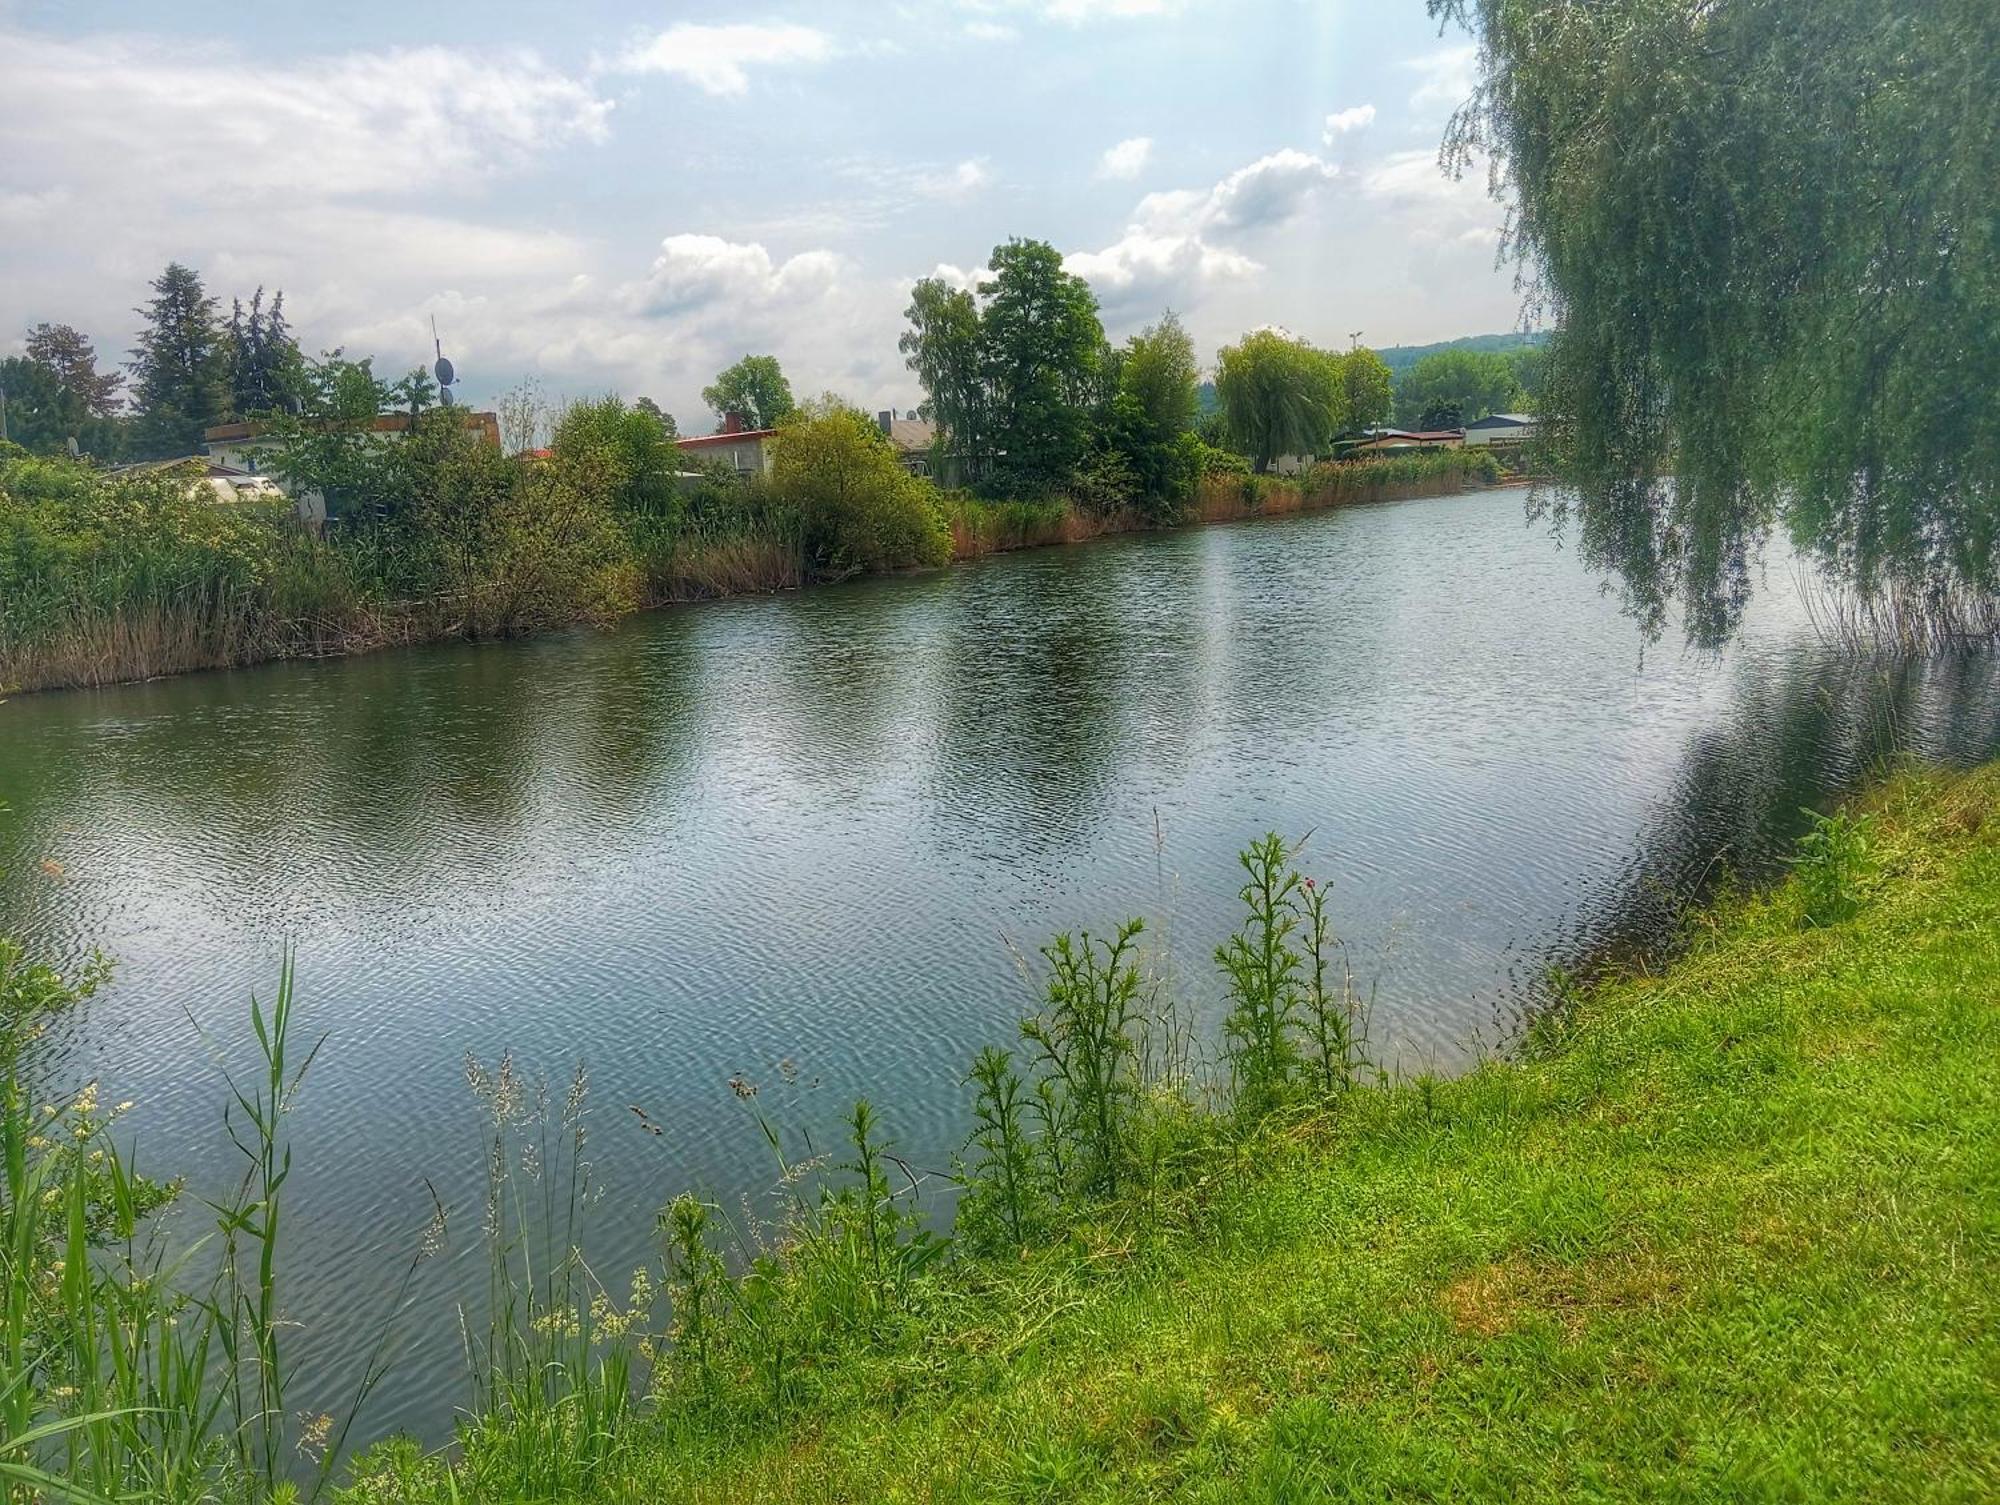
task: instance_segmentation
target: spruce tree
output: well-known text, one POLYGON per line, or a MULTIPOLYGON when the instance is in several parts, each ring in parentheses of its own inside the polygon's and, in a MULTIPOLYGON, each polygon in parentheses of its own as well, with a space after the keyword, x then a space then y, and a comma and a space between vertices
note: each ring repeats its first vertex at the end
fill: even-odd
POLYGON ((199 453, 204 429, 224 419, 229 406, 227 330, 218 320, 215 300, 206 294, 197 272, 175 261, 150 285, 155 296, 138 311, 146 321, 129 363, 134 389, 137 452, 153 458, 199 453))

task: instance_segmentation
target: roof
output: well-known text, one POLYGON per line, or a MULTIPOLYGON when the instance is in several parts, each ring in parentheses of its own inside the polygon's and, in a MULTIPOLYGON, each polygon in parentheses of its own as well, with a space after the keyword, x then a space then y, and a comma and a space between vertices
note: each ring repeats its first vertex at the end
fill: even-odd
POLYGON ((1521 427, 1534 426, 1538 420, 1532 415, 1495 413, 1477 420, 1468 425, 1468 428, 1521 427))
POLYGON ((115 467, 108 473, 112 475, 142 475, 187 466, 201 466, 208 479, 251 479, 251 473, 215 461, 206 456, 191 455, 167 459, 138 462, 115 467))
POLYGON ((775 437, 777 429, 766 428, 680 439, 676 441, 678 447, 684 449, 696 449, 736 444, 748 441, 760 442, 775 437))
POLYGON ((933 445, 937 437, 937 426, 929 421, 906 419, 894 419, 889 423, 888 436, 891 442, 899 451, 909 452, 927 450, 933 445))
MULTIPOLYGON (((209 427, 203 431, 204 443, 211 444, 253 441, 271 437, 271 425, 258 421, 240 421, 209 427)), ((452 408, 461 415, 465 428, 478 431, 486 443, 499 446, 500 438, 498 415, 493 411, 452 408)), ((377 414, 365 424, 369 431, 380 433, 404 433, 411 427, 411 415, 406 412, 377 414)), ((323 420, 322 426, 329 429, 359 427, 362 421, 358 420, 323 420)))

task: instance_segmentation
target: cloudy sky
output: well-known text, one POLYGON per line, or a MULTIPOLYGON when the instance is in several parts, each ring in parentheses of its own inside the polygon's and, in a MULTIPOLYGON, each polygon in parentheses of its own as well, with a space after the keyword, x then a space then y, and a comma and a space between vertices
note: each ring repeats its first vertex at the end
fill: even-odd
POLYGON ((487 0, 475 7, 344 0, 340 6, 173 0, 0 0, 0 352, 42 318, 79 324, 108 356, 128 348, 145 283, 170 257, 195 265, 220 297, 278 287, 309 351, 340 345, 394 373, 427 358, 433 314, 476 402, 534 372, 553 392, 651 394, 695 432, 708 424, 696 394, 719 367, 748 351, 777 353, 801 393, 831 388, 870 408, 919 400, 895 346, 911 281, 926 274, 968 277, 1011 234, 1050 239, 1093 284, 1114 338, 1178 308, 1207 356, 1245 329, 1277 323, 1326 344, 1417 342, 1517 327, 1520 301, 1494 250, 1503 213, 1477 181, 1449 182, 1436 165, 1441 126, 1468 86, 1471 57, 1462 35, 1439 36, 1419 0, 835 0, 701 7, 672 0, 487 0))

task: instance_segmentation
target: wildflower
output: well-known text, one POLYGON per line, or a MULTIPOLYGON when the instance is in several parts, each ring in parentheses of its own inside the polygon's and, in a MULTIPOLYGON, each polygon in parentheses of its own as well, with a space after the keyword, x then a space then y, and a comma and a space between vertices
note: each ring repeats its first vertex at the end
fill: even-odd
POLYGON ((130 1111, 135 1105, 132 1100, 124 1100, 118 1104, 115 1110, 117 1113, 122 1114, 130 1111))
POLYGON ((89 1115, 96 1111, 98 1104, 98 1084, 94 1081, 85 1086, 77 1095, 72 1105, 72 1110, 80 1115, 89 1115))
POLYGON ((1309 892, 1316 890, 1317 885, 1315 879, 1311 877, 1304 878, 1304 887, 1309 892))
POLYGON ((758 1088, 739 1073, 729 1079, 728 1086, 739 1100, 748 1101, 756 1097, 758 1088))
POLYGON ((315 1417, 301 1416, 297 1447, 301 1455, 313 1461, 317 1461, 324 1456, 334 1419, 329 1415, 323 1413, 315 1417))

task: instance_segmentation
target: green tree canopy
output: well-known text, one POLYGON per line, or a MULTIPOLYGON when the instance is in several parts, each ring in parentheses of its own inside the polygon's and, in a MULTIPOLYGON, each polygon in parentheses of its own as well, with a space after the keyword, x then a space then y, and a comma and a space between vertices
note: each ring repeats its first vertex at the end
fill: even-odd
POLYGON ((1358 346, 1340 357, 1346 408, 1345 425, 1351 430, 1362 430, 1386 425, 1392 414, 1394 405, 1394 383, 1390 368, 1376 351, 1358 346))
POLYGON ((1691 639, 1714 643, 1731 633, 1750 592, 1757 544, 1779 524, 1829 577, 1935 631, 1993 621, 2000 569, 2000 169, 2000 7, 1987 0, 1888 5, 1876 0, 1429 0, 1432 15, 1464 22, 1480 40, 1481 78, 1448 143, 1462 162, 1488 152, 1516 202, 1513 238, 1537 303, 1556 323, 1544 370, 1542 445, 1569 489, 1551 505, 1577 521, 1584 555, 1623 576, 1634 611, 1655 630, 1676 601, 1691 639))
POLYGON ((774 355, 748 355, 718 374, 713 384, 703 390, 702 398, 722 423, 732 414, 739 415, 750 429, 776 428, 796 409, 790 385, 774 355))
POLYGON ((1327 449, 1333 436, 1347 427, 1346 394, 1339 358, 1276 330, 1265 329, 1245 336, 1237 345, 1220 351, 1216 388, 1231 440, 1262 474, 1277 458, 1288 455, 1315 455, 1327 449))
POLYGON ((154 297, 138 311, 146 322, 128 363, 132 376, 137 448, 142 455, 166 458, 200 451, 204 429, 223 420, 229 410, 229 394, 224 329, 219 325, 215 300, 208 296, 197 273, 178 262, 170 263, 151 284, 154 297))
POLYGON ((1176 314, 1170 310, 1107 361, 1107 376, 1116 376, 1102 430, 1111 450, 1124 459, 1143 511, 1155 520, 1170 521, 1182 514, 1200 478, 1200 447, 1191 434, 1198 406, 1199 369, 1193 343, 1176 314))
POLYGON ((641 396, 633 404, 634 410, 646 414, 658 424, 669 441, 676 440, 679 436, 676 423, 672 415, 664 410, 651 397, 641 396))
POLYGON ((900 349, 927 392, 927 411, 944 431, 954 457, 976 481, 1034 496, 1068 487, 1091 452, 1093 419, 1111 395, 1106 378, 1112 374, 1095 298, 1084 280, 1065 270, 1060 252, 1045 242, 1014 239, 995 249, 977 295, 933 278, 916 284, 900 349))
POLYGON ((998 470, 1007 485, 1029 496, 1048 492, 1068 484, 1091 447, 1090 410, 1098 390, 1105 340, 1095 297, 1085 280, 1065 270, 1061 254, 1047 242, 1014 239, 995 249, 989 264, 990 276, 978 285, 985 304, 981 320, 983 365, 991 401, 992 441, 998 453, 998 470))
POLYGON ((284 313, 282 290, 275 294, 268 309, 264 305, 264 289, 258 287, 246 311, 240 300, 233 300, 224 358, 228 361, 232 411, 240 418, 268 412, 304 395, 305 363, 284 313))
POLYGON ((1425 356, 1414 365, 1397 387, 1396 408, 1398 419, 1406 426, 1418 426, 1426 412, 1455 406, 1465 421, 1474 420, 1498 412, 1515 411, 1522 403, 1523 396, 1512 359, 1501 353, 1449 350, 1425 356))
POLYGON ((973 293, 932 277, 916 283, 907 316, 911 327, 900 336, 899 347, 927 394, 926 415, 941 428, 950 449, 977 474, 986 452, 991 403, 987 383, 981 314, 973 293))
POLYGON ((776 499, 798 515, 808 570, 821 579, 860 571, 939 565, 950 557, 950 539, 931 484, 907 472, 890 442, 869 415, 830 398, 795 411, 779 430, 769 480, 776 499))
POLYGON ((89 338, 69 325, 41 323, 28 330, 24 355, 0 363, 0 391, 6 392, 8 437, 29 450, 46 454, 65 449, 73 437, 82 448, 105 458, 118 447, 117 424, 119 373, 97 371, 95 350, 89 338))

